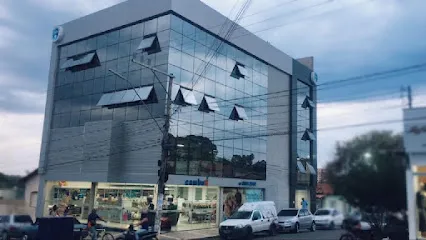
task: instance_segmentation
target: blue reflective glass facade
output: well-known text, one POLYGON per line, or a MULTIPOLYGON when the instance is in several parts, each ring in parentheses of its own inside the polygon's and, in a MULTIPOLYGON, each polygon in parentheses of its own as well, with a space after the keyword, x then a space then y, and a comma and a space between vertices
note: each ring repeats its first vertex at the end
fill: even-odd
MULTIPOLYGON (((100 62, 99 66, 78 71, 58 70, 56 78, 53 119, 51 128, 61 128, 83 126, 87 122, 105 120, 114 120, 123 121, 142 120, 150 118, 148 110, 153 111, 164 112, 161 99, 158 104, 145 106, 133 104, 112 108, 96 106, 103 93, 112 92, 149 85, 154 85, 157 93, 164 98, 165 94, 155 77, 152 71, 131 62, 133 57, 167 72, 169 35, 170 33, 170 15, 165 15, 154 19, 113 30, 108 32, 69 44, 60 47, 59 62, 59 67, 70 58, 95 51, 100 62), (135 53, 144 36, 155 33, 157 35, 161 48, 160 52, 142 58, 140 54, 135 53), (111 73, 110 68, 125 77, 128 81, 119 78, 111 73)), ((164 83, 166 76, 159 76, 164 83)))
POLYGON ((268 78, 267 65, 201 29, 173 15, 171 21, 169 57, 168 71, 175 75, 173 96, 177 94, 177 89, 183 87, 193 90, 196 101, 199 105, 206 93, 215 98, 220 109, 219 111, 207 113, 198 111, 198 105, 181 107, 174 104, 170 132, 176 140, 178 146, 170 164, 170 168, 173 173, 187 175, 224 177, 254 179, 266 179, 266 133, 267 119, 266 102, 268 78), (230 120, 229 117, 236 104, 242 106, 247 114, 247 119, 243 121, 230 120), (245 77, 237 79, 230 75, 236 63, 243 64, 248 73, 245 77))
POLYGON ((177 147, 169 160, 170 174, 255 179, 266 179, 266 146, 268 66, 264 63, 207 32, 180 18, 173 15, 166 15, 157 18, 127 26, 60 47, 59 67, 70 58, 95 51, 99 60, 99 66, 78 71, 58 70, 56 77, 53 120, 50 128, 62 128, 82 126, 88 122, 105 120, 129 121, 150 119, 149 110, 156 116, 163 116, 166 93, 164 87, 168 85, 166 76, 157 74, 132 62, 133 58, 174 75, 173 98, 182 86, 193 91, 197 105, 181 107, 173 105, 170 134, 177 147), (146 106, 131 104, 112 107, 96 106, 102 94, 134 88, 153 84, 158 97, 158 102, 146 106), (154 33, 158 38, 161 51, 148 55, 137 54, 137 49, 143 38, 154 33), (220 110, 208 113, 197 110, 205 94, 215 99, 220 110), (235 104, 245 109, 248 118, 243 121, 236 121, 229 119, 235 104), (247 75, 238 79, 230 75, 237 63, 244 66, 247 75), (128 80, 126 81, 111 73, 109 69, 116 71, 128 80))
POLYGON ((303 109, 302 105, 306 97, 311 97, 310 90, 310 86, 300 81, 297 81, 297 140, 298 138, 297 145, 297 153, 300 158, 307 159, 311 158, 311 146, 310 141, 301 140, 306 129, 312 129, 311 122, 311 108, 308 107, 303 109))

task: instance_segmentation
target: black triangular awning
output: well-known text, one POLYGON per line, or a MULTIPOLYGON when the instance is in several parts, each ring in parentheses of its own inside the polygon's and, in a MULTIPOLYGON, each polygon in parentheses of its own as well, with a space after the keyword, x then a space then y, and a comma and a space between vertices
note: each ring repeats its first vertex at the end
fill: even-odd
POLYGON ((161 49, 158 38, 156 34, 152 34, 154 35, 148 35, 144 37, 140 43, 137 49, 137 50, 141 50, 148 53, 149 54, 156 53, 161 51, 161 49))
POLYGON ((316 141, 316 138, 312 131, 310 129, 306 129, 301 139, 301 140, 308 141, 316 141))
POLYGON ((174 104, 184 106, 197 105, 197 102, 194 95, 192 90, 184 88, 181 85, 174 100, 174 104))
POLYGON ((237 121, 242 120, 243 120, 247 119, 247 115, 244 108, 242 106, 236 105, 235 105, 230 115, 229 119, 237 121))
POLYGON ((301 107, 305 109, 308 108, 315 108, 315 105, 313 101, 307 96, 306 96, 301 106, 303 106, 301 107))
POLYGON ((199 111, 208 113, 214 111, 210 109, 209 108, 209 107, 205 99, 203 98, 198 109, 199 111))
POLYGON ((70 58, 65 62, 61 65, 60 69, 63 70, 68 70, 75 71, 82 70, 95 67, 100 65, 100 62, 96 51, 92 52, 78 55, 70 58))
POLYGON ((238 79, 241 78, 245 78, 247 75, 248 74, 246 69, 245 68, 242 64, 236 63, 231 73, 231 76, 238 79))
POLYGON ((216 112, 220 111, 220 109, 215 98, 207 95, 206 94, 203 98, 199 107, 198 110, 204 112, 216 112))

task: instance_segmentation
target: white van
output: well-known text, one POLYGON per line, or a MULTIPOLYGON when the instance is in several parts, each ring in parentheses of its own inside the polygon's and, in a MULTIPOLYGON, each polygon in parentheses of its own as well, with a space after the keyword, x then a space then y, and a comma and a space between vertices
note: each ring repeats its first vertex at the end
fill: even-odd
POLYGON ((274 202, 270 201, 261 201, 259 202, 252 202, 243 204, 232 216, 223 222, 219 226, 219 232, 222 239, 235 238, 242 238, 242 237, 250 239, 252 238, 254 233, 265 232, 269 232, 270 235, 274 235, 277 231, 278 221, 276 208, 274 202))

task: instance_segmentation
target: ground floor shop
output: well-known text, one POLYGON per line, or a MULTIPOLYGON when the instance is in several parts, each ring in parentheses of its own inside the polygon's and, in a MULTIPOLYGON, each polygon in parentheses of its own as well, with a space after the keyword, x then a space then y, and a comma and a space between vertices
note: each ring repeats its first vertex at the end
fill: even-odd
MULTIPOLYGON (((72 215, 84 222, 93 207, 97 209, 99 215, 103 217, 111 227, 125 227, 129 224, 139 220, 142 211, 148 211, 155 214, 157 200, 157 185, 147 184, 114 183, 65 181, 45 181, 44 186, 43 216, 47 216, 54 205, 58 207, 59 215, 72 215)), ((264 189, 257 187, 256 182, 239 181, 236 187, 215 185, 210 184, 208 179, 191 178, 182 181, 182 184, 174 184, 166 185, 164 199, 164 204, 162 212, 162 226, 163 230, 180 231, 215 227, 222 221, 228 217, 244 203, 264 200, 264 189)))
POLYGON ((426 126, 424 120, 426 117, 426 108, 411 108, 407 109, 404 109, 403 115, 404 121, 404 132, 403 132, 405 152, 408 154, 406 175, 407 207, 408 211, 409 235, 409 239, 426 239, 426 126))
POLYGON ((406 174, 407 186, 407 197, 408 213, 409 229, 410 239, 426 239, 426 154, 424 159, 425 165, 414 165, 411 169, 407 170, 406 174))

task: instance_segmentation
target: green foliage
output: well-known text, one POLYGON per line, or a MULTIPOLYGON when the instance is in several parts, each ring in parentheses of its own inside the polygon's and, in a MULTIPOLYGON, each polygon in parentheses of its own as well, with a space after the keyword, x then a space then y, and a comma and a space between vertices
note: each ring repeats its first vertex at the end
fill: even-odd
POLYGON ((334 187, 335 194, 343 196, 350 204, 366 212, 374 213, 396 212, 406 208, 405 159, 403 155, 403 140, 401 135, 395 135, 388 131, 374 131, 367 134, 361 135, 349 141, 337 144, 335 156, 334 160, 327 165, 326 170, 327 181, 334 187))
POLYGON ((19 176, 10 175, 6 175, 2 173, 0 173, 0 189, 5 189, 12 188, 19 185, 20 184, 19 181, 21 177, 19 176))

